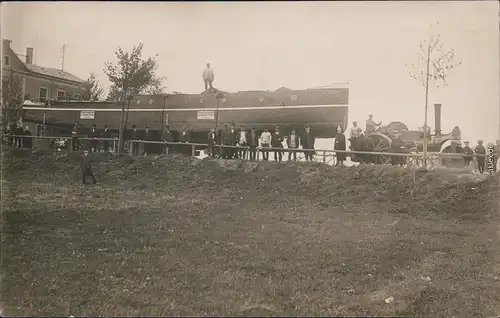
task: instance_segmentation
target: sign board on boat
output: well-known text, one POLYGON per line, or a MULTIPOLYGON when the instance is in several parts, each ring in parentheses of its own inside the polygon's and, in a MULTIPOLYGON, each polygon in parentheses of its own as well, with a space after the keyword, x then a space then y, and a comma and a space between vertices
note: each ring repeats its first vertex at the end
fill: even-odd
POLYGON ((215 118, 215 111, 198 111, 197 114, 197 119, 200 120, 214 120, 215 118))
POLYGON ((95 111, 90 111, 84 110, 86 111, 81 111, 80 114, 80 119, 95 119, 95 111))

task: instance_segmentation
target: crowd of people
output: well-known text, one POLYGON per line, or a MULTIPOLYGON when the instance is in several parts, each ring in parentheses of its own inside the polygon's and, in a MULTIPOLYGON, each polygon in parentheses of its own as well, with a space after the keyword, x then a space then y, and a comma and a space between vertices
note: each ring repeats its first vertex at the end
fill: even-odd
MULTIPOLYGON (((257 148, 262 154, 262 159, 267 161, 272 147, 274 154, 274 161, 281 162, 284 158, 284 153, 288 151, 288 160, 297 160, 297 153, 300 146, 304 149, 305 158, 309 161, 314 160, 315 135, 311 129, 310 125, 306 125, 300 133, 294 128, 286 135, 282 134, 279 125, 271 132, 266 128, 262 133, 258 134, 255 128, 248 129, 242 125, 238 130, 234 124, 224 125, 223 129, 217 132, 213 127, 207 136, 208 144, 207 154, 215 158, 228 159, 244 158, 257 161, 257 148)), ((161 135, 151 132, 147 124, 141 133, 136 126, 132 124, 132 130, 125 133, 124 140, 129 141, 137 141, 130 143, 132 155, 139 155, 139 141, 159 141, 183 144, 192 142, 190 133, 185 127, 176 135, 167 124, 161 135)), ((103 131, 99 132, 94 124, 89 134, 89 150, 93 152, 100 151, 99 138, 112 138, 111 134, 106 125, 103 131)), ((81 126, 77 120, 72 129, 72 149, 76 151, 80 150, 81 126)), ((183 152, 181 145, 169 145, 162 145, 162 152, 183 152)), ((143 150, 142 155, 155 152, 153 143, 143 143, 143 150)), ((104 140, 104 151, 109 151, 109 141, 104 140)))
MULTIPOLYGON (((307 161, 314 161, 316 137, 310 126, 306 125, 299 130, 292 128, 288 134, 282 133, 279 126, 274 127, 273 132, 266 128, 259 135, 255 128, 248 128, 242 125, 237 129, 235 124, 225 125, 221 130, 211 129, 207 136, 208 144, 207 155, 215 158, 259 160, 257 153, 262 153, 262 160, 266 161, 270 160, 270 152, 274 152, 274 161, 279 162, 284 161, 284 155, 288 153, 288 161, 297 160, 297 154, 303 152, 307 161)), ((183 147, 172 143, 186 144, 192 142, 190 132, 184 128, 176 135, 167 125, 161 134, 150 131, 150 127, 146 125, 143 131, 139 131, 136 126, 132 124, 132 130, 124 132, 124 140, 129 141, 137 141, 130 143, 130 150, 133 155, 139 155, 140 141, 149 141, 154 142, 163 141, 171 144, 158 146, 153 143, 143 143, 142 155, 153 153, 182 152, 191 153, 191 147, 183 147)), ((347 141, 350 141, 352 151, 365 151, 369 152, 373 150, 373 141, 367 135, 374 132, 381 122, 376 123, 371 114, 366 122, 365 131, 354 122, 350 130, 350 137, 346 137, 343 130, 339 125, 333 146, 334 150, 347 151, 347 141)), ((110 152, 111 139, 115 137, 106 125, 99 131, 94 123, 87 136, 88 142, 86 147, 82 147, 80 139, 82 138, 82 127, 79 121, 75 121, 72 130, 71 146, 73 151, 78 151, 87 148, 92 152, 110 152)), ((476 146, 472 148, 469 141, 464 141, 464 146, 458 141, 456 153, 463 154, 464 166, 469 167, 474 164, 474 169, 483 174, 487 165, 487 155, 489 150, 483 145, 483 141, 479 140, 476 146)), ((18 123, 10 126, 6 133, 8 141, 10 147, 27 148, 33 148, 32 133, 27 125, 24 129, 18 123)), ((371 163, 377 155, 363 154, 350 155, 352 161, 371 163)), ((390 152, 397 153, 404 147, 403 142, 397 136, 392 142, 390 152)), ((494 160, 493 167, 496 172, 498 158, 500 154, 500 139, 492 148, 494 160)), ((336 152, 337 165, 342 165, 348 154, 341 152, 336 152)), ((405 156, 392 156, 392 164, 406 164, 405 156)))

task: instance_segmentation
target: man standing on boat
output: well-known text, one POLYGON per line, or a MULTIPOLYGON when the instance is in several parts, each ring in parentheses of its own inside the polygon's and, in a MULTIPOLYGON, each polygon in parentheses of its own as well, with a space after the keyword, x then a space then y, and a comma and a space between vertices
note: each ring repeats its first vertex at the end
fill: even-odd
POLYGON ((203 78, 205 85, 205 91, 209 90, 209 88, 211 92, 213 89, 214 73, 211 67, 210 68, 210 63, 207 63, 206 66, 207 66, 203 73, 203 78))

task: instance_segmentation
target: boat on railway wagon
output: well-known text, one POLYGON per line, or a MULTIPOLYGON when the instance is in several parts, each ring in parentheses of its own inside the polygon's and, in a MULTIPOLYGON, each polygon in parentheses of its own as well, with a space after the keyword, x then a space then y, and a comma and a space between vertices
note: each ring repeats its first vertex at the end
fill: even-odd
POLYGON ((41 106, 25 105, 23 109, 23 120, 42 125, 46 125, 57 128, 58 133, 70 136, 73 122, 79 120, 84 133, 89 130, 94 123, 100 131, 106 125, 115 135, 119 131, 122 107, 125 106, 124 121, 128 131, 134 123, 139 131, 143 131, 146 125, 150 125, 150 131, 156 134, 158 139, 167 124, 176 136, 183 129, 187 129, 191 135, 191 142, 207 143, 209 129, 216 128, 220 132, 225 125, 235 124, 238 130, 243 124, 247 129, 255 128, 258 133, 262 132, 266 127, 272 131, 277 124, 286 135, 294 128, 299 132, 303 130, 305 125, 309 123, 318 138, 335 138, 337 125, 346 128, 348 120, 348 111, 349 89, 341 86, 341 88, 325 88, 298 90, 283 88, 273 91, 246 91, 234 93, 215 91, 198 94, 170 94, 166 96, 134 96, 125 102, 53 101, 48 105, 41 106))

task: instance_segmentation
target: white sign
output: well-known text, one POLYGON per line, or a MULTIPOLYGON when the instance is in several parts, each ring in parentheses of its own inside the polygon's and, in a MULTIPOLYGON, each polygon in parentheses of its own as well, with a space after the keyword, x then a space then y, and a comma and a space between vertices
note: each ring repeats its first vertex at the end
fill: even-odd
POLYGON ((213 111, 198 111, 197 114, 197 119, 200 120, 214 120, 215 118, 215 112, 213 111))
POLYGON ((94 119, 95 117, 95 111, 81 111, 80 114, 80 119, 94 119))

